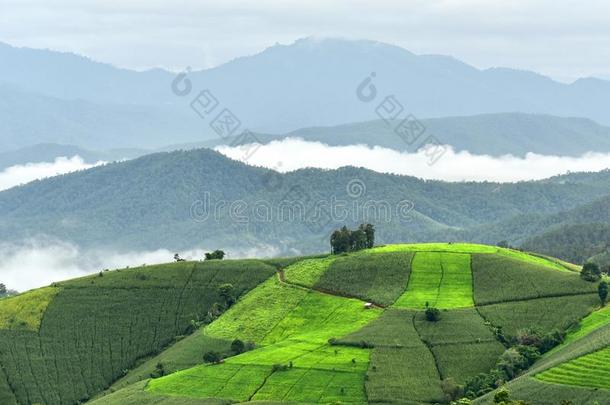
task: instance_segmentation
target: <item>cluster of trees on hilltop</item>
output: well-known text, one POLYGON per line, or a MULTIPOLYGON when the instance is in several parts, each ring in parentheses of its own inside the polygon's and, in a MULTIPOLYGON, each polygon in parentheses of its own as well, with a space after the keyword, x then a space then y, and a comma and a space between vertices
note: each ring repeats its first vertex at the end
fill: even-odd
POLYGON ((368 224, 362 224, 355 230, 351 230, 344 226, 340 229, 333 232, 330 241, 332 254, 337 254, 371 248, 374 246, 375 238, 375 230, 374 225, 366 223, 368 224))

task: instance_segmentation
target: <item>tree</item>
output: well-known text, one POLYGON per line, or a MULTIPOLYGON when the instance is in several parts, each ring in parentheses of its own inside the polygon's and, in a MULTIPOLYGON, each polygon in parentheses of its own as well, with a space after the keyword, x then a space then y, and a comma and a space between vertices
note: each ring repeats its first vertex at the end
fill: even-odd
POLYGON ((374 247, 374 236, 375 230, 373 225, 369 224, 361 224, 357 229, 352 231, 345 226, 333 232, 330 239, 331 251, 334 254, 338 254, 370 248, 374 247))
POLYGON ((178 253, 175 253, 174 258, 175 261, 178 262, 182 262, 187 260, 181 258, 178 253))
POLYGON ((375 243, 375 229, 373 224, 367 223, 368 224, 361 225, 361 227, 365 233, 366 235, 367 242, 366 247, 369 248, 373 248, 375 243))
POLYGON ((496 245, 501 248, 509 248, 510 246, 508 241, 504 240, 501 241, 496 244, 496 245))
POLYGON ((598 293, 601 303, 602 306, 605 306, 607 301, 608 293, 608 283, 605 281, 601 281, 599 285, 598 286, 598 293))
POLYGON ((232 341, 231 346, 231 350, 235 355, 245 352, 246 348, 244 342, 238 339, 236 339, 232 341))
POLYGON ((221 250, 215 250, 212 252, 205 253, 205 260, 221 260, 224 258, 225 254, 225 252, 221 250))
POLYGON ((234 295, 233 294, 234 290, 234 286, 230 283, 226 283, 219 286, 218 289, 219 296, 223 299, 226 307, 228 307, 232 305, 235 301, 234 295))
POLYGON ((7 295, 8 293, 7 289, 5 285, 5 284, 0 283, 0 297, 3 297, 7 295))
POLYGON ((220 363, 222 360, 222 356, 217 352, 213 351, 209 351, 204 354, 203 359, 205 363, 209 363, 216 364, 220 363))
POLYGON ((596 263, 591 262, 587 262, 583 267, 580 274, 582 279, 591 282, 595 282, 600 280, 601 276, 601 271, 599 267, 596 263))
POLYGON ((440 320, 440 311, 436 308, 427 306, 425 312, 425 316, 427 321, 432 322, 436 322, 440 320))

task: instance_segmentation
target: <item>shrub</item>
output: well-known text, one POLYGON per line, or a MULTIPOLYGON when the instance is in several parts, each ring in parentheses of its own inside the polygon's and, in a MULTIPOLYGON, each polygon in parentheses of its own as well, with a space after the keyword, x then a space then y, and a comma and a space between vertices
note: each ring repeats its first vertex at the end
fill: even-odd
POLYGON ((288 365, 280 364, 274 364, 272 367, 272 371, 275 372, 279 372, 286 371, 290 368, 288 365))
POLYGON ((587 262, 583 267, 580 274, 581 278, 586 281, 593 282, 598 282, 601 278, 601 271, 598 265, 591 262, 587 262))
POLYGON ((601 281, 598 287, 598 293, 601 303, 602 307, 606 305, 606 303, 608 295, 608 283, 604 281, 601 281))
POLYGON ((231 351, 235 354, 237 355, 242 353, 245 352, 245 346, 244 342, 238 339, 236 339, 232 341, 231 346, 231 351))
POLYGON ((431 307, 427 307, 425 311, 425 316, 427 321, 434 322, 436 322, 440 320, 440 312, 437 308, 431 307))
POLYGON ((203 359, 205 363, 217 364, 221 362, 222 360, 222 356, 217 352, 213 351, 209 351, 204 354, 203 359))

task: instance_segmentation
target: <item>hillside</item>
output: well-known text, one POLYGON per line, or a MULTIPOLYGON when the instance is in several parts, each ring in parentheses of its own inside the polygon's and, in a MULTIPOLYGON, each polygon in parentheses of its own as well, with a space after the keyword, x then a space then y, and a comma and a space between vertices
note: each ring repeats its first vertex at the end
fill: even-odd
MULTIPOLYGON (((310 403, 446 403, 450 384, 472 386, 473 377, 490 371, 523 329, 532 328, 550 336, 583 318, 582 326, 549 355, 549 359, 566 348, 576 350, 572 342, 605 324, 608 318, 599 317, 596 284, 582 281, 578 274, 554 260, 490 246, 462 244, 425 244, 421 245, 388 245, 345 255, 263 260, 191 262, 120 270, 69 281, 0 301, 1 361, 5 384, 0 384, 0 398, 5 405, 33 403, 66 404, 93 397, 91 404, 191 404, 263 401, 310 403), (227 358, 220 364, 203 364, 203 355, 212 350, 227 358), (223 283, 233 283, 236 303, 217 293, 223 283), (427 321, 424 312, 426 302, 440 310, 439 321, 427 321), (243 350, 233 343, 236 338, 247 343, 243 350), (364 308, 367 301, 374 304, 371 309, 364 308)), ((600 398, 608 398, 590 388, 580 388, 600 398)), ((561 399, 574 399, 559 389, 561 399)), ((546 357, 531 369, 548 364, 546 357)))
MULTIPOLYGON (((601 126, 590 120, 577 118, 566 118, 553 116, 516 113, 505 113, 501 114, 488 114, 460 117, 446 117, 420 120, 428 134, 433 134, 443 143, 453 146, 456 151, 467 151, 474 154, 485 154, 495 156, 510 154, 523 157, 528 153, 534 153, 546 155, 579 156, 592 151, 603 153, 610 151, 610 128, 601 126)), ((414 152, 413 148, 406 144, 392 129, 400 122, 388 125, 383 119, 368 122, 329 127, 306 128, 289 133, 287 136, 299 137, 311 141, 317 141, 331 145, 339 145, 362 144, 372 146, 377 145, 401 151, 414 152)))
POLYGON ((42 234, 85 247, 95 246, 125 250, 168 248, 174 250, 189 249, 209 243, 226 247, 272 245, 286 252, 295 250, 310 254, 326 248, 328 231, 346 223, 343 215, 331 214, 330 201, 343 201, 348 215, 356 225, 363 222, 376 223, 380 243, 435 240, 466 240, 493 244, 505 239, 513 241, 520 237, 521 241, 541 231, 537 221, 513 221, 516 216, 533 216, 543 218, 576 208, 608 195, 609 172, 586 175, 571 181, 554 180, 511 184, 483 183, 451 183, 421 180, 411 177, 376 173, 370 170, 348 167, 335 170, 305 169, 285 174, 245 165, 208 149, 155 154, 31 183, 27 185, 0 192, 0 238, 6 241, 16 241, 42 234), (361 194, 353 194, 347 187, 355 181, 365 186, 361 194), (327 205, 316 218, 315 205, 318 201, 327 205), (271 208, 268 214, 256 212, 262 203, 271 208), (231 203, 240 204, 235 211, 231 211, 231 203), (506 227, 496 226, 501 220, 507 223, 506 227), (286 204, 294 208, 286 214, 286 204))

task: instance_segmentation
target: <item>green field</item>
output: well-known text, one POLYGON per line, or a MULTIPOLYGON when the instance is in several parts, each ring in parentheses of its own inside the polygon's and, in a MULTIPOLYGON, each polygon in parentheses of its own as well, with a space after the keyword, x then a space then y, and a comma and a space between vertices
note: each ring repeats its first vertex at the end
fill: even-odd
POLYGON ((584 356, 575 359, 552 368, 537 375, 536 378, 546 382, 594 388, 610 389, 610 348, 606 348, 584 356))
MULTIPOLYGON (((514 397, 557 405, 563 399, 585 398, 610 399, 610 366, 610 309, 598 309, 597 283, 586 283, 559 261, 492 246, 444 243, 417 245, 391 245, 348 254, 257 260, 186 262, 111 271, 60 283, 0 301, 0 405, 36 404, 59 405, 89 402, 96 405, 223 405, 236 402, 268 403, 425 404, 446 403, 442 380, 450 379, 461 385, 473 376, 490 371, 507 348, 498 340, 500 330, 508 340, 522 329, 534 327, 545 333, 575 323, 565 342, 543 356, 522 376, 508 384, 514 397), (230 282, 235 300, 226 305, 218 287, 230 282), (435 323, 425 319, 425 303, 440 309, 440 317, 435 323), (205 352, 218 352, 224 360, 214 365, 202 362, 205 352), (235 353, 230 347, 235 338, 249 344, 245 353, 235 353), (598 392, 609 389, 607 397, 598 392)), ((489 404, 489 395, 475 402, 489 404)))
POLYGON ((246 261, 228 261, 223 263, 197 263, 187 262, 108 272, 57 284, 59 290, 48 304, 38 331, 20 330, 0 330, 0 361, 15 401, 21 403, 65 404, 83 401, 100 392, 124 375, 139 359, 157 353, 173 342, 176 336, 184 334, 193 319, 203 318, 213 303, 220 301, 217 288, 224 283, 232 283, 237 294, 253 287, 274 274, 275 269, 260 262, 246 261))
POLYGON ((43 315, 48 306, 60 290, 51 286, 27 292, 16 296, 6 298, 0 301, 0 329, 29 330, 37 332, 39 330, 43 315))
POLYGON ((417 252, 413 258, 411 274, 406 291, 395 303, 394 307, 403 308, 423 309, 427 303, 431 306, 442 309, 467 307, 474 306, 472 295, 472 277, 469 254, 430 252, 417 252))
POLYGON ((578 321, 595 309, 599 303, 599 299, 596 294, 585 294, 583 295, 543 298, 481 306, 477 309, 483 317, 496 326, 501 326, 504 333, 510 336, 514 336, 518 330, 534 327, 546 332, 559 328, 578 321))
POLYGON ((404 292, 410 273, 411 262, 413 254, 409 252, 396 252, 372 254, 367 251, 337 258, 319 280, 314 287, 346 296, 355 297, 385 306, 389 306, 404 292))
POLYGON ((474 287, 474 298, 477 305, 517 301, 544 297, 565 296, 579 294, 596 293, 598 285, 581 280, 578 274, 570 271, 557 271, 548 267, 509 257, 485 254, 473 254, 472 259, 472 264, 474 287))

